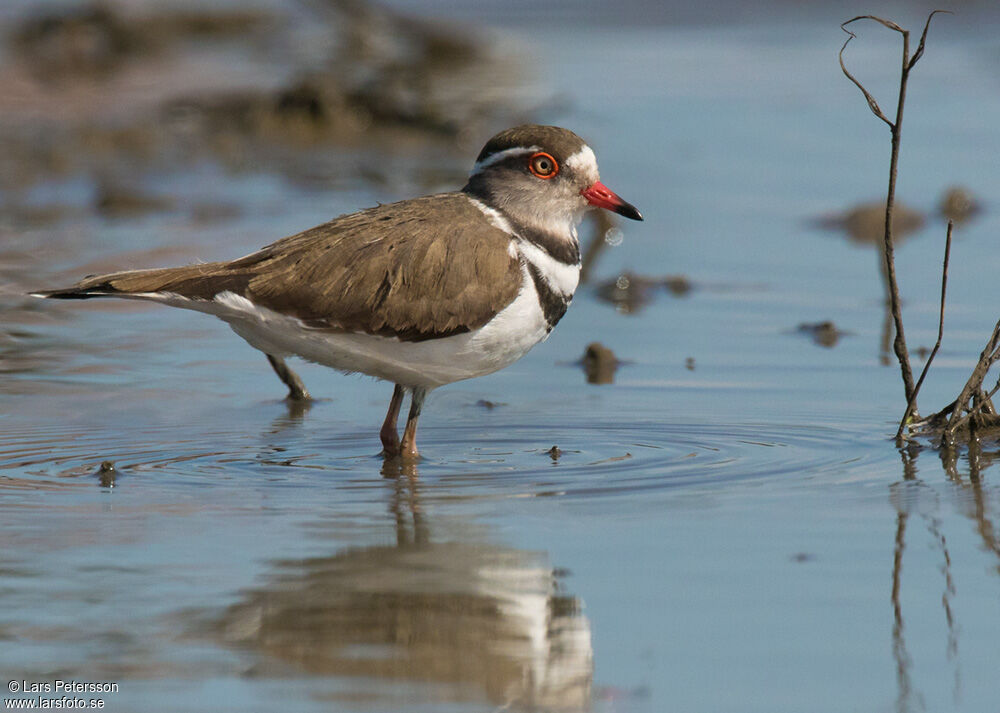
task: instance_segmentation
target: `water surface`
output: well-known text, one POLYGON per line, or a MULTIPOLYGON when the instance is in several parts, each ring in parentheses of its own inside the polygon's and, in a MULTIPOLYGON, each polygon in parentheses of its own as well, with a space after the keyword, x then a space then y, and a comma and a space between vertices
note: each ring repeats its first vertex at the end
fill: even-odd
MULTIPOLYGON (((111 217, 92 210, 92 177, 85 171, 41 181, 6 206, 61 207, 55 221, 8 210, 3 229, 0 456, 0 671, 7 679, 117 681, 120 692, 104 695, 109 710, 580 711, 983 711, 995 708, 1000 560, 996 443, 944 454, 920 444, 901 452, 889 440, 904 406, 897 370, 881 361, 883 318, 875 254, 812 220, 880 196, 887 171, 888 135, 837 67, 841 17, 826 9, 730 21, 640 22, 642 9, 625 6, 633 20, 610 23, 580 15, 565 25, 479 15, 531 59, 532 118, 572 127, 596 148, 604 182, 639 207, 647 221, 622 226, 553 336, 505 372, 434 391, 421 418, 422 462, 406 469, 382 463, 377 433, 392 387, 300 364, 315 405, 292 409, 262 356, 207 316, 129 304, 49 304, 14 294, 100 270, 232 257, 346 211, 456 184, 477 150, 410 138, 393 147, 327 146, 305 165, 283 157, 237 168, 213 154, 192 165, 157 164, 138 173, 143 188, 172 198, 171 207, 111 217), (599 284, 626 271, 652 278, 684 274, 693 288, 681 297, 656 288, 628 314, 601 299, 599 284), (588 385, 576 362, 593 340, 610 346, 623 362, 609 385, 588 385), (796 327, 831 319, 845 334, 831 347, 820 346, 796 327)), ((920 399, 925 412, 944 405, 960 388, 995 321, 997 132, 995 15, 975 5, 956 20, 943 18, 912 78, 900 170, 900 198, 928 216, 897 254, 911 347, 933 344, 945 223, 935 214, 938 197, 951 183, 967 184, 986 208, 955 233, 945 344, 920 399)), ((870 28, 847 53, 874 88, 892 89, 894 44, 870 28)), ((904 6, 894 19, 916 28, 923 18, 904 6)))

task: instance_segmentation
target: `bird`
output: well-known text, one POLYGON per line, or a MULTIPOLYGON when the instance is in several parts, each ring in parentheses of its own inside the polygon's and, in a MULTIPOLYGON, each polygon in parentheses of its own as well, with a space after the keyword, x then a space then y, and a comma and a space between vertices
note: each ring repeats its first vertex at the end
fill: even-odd
POLYGON ((309 392, 284 359, 294 356, 347 373, 362 373, 395 384, 380 436, 385 458, 417 459, 416 426, 428 391, 443 385, 492 373, 515 362, 547 337, 566 312, 580 280, 581 258, 576 228, 587 209, 603 208, 634 220, 644 220, 637 209, 601 183, 594 151, 576 133, 562 127, 527 124, 500 131, 485 143, 462 190, 414 198, 357 211, 284 238, 239 259, 164 268, 132 270, 89 276, 67 288, 33 292, 36 297, 67 300, 114 297, 149 301, 215 315, 252 346, 263 352, 294 400, 309 400, 309 392), (401 439, 398 432, 400 408, 407 392, 411 405, 401 439))

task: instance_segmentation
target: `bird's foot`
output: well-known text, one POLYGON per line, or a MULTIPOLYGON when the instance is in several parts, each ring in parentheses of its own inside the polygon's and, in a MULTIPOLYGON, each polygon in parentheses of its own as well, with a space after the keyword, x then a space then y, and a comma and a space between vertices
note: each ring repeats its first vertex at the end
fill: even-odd
POLYGON ((383 447, 382 455, 388 458, 399 457, 402 452, 400 440, 396 429, 388 424, 382 426, 380 433, 380 437, 383 447))

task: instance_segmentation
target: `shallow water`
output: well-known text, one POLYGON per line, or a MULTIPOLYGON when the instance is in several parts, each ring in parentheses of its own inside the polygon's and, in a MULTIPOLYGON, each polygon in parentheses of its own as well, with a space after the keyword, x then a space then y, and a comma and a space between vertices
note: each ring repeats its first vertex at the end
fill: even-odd
MULTIPOLYGON (((589 139, 601 162, 603 181, 644 211, 645 223, 622 225, 622 245, 608 248, 553 336, 505 372, 434 391, 421 419, 422 462, 405 470, 382 463, 376 434, 392 387, 302 364, 299 372, 318 401, 307 409, 290 408, 264 359, 220 324, 201 315, 129 304, 49 304, 13 294, 115 266, 167 264, 237 255, 342 212, 446 185, 473 155, 438 156, 432 147, 370 155, 362 148, 328 150, 333 166, 383 163, 388 182, 301 180, 271 165, 236 173, 210 159, 188 170, 155 172, 143 183, 178 201, 170 210, 113 219, 89 213, 89 183, 77 178, 42 183, 30 200, 69 205, 70 217, 38 226, 13 217, 3 228, 4 326, 0 348, 0 675, 14 681, 114 681, 120 690, 102 695, 109 710, 493 711, 497 709, 635 711, 984 711, 996 708, 1000 586, 996 445, 946 455, 920 446, 901 452, 889 440, 904 407, 897 369, 879 362, 883 319, 875 255, 811 220, 882 194, 889 136, 836 66, 840 14, 827 9, 721 23, 700 18, 680 25, 577 20, 566 29, 487 14, 463 19, 492 22, 530 51, 544 103, 534 118, 569 126, 589 139), (681 298, 660 289, 629 315, 599 299, 596 285, 627 270, 650 276, 686 274, 694 288, 681 298), (576 361, 593 340, 608 345, 622 361, 612 385, 588 385, 576 361), (819 345, 796 326, 827 320, 847 332, 831 349, 819 345), (224 207, 222 219, 196 220, 198 204, 224 207), (442 169, 437 180, 414 168, 429 155, 442 169)), ((944 226, 932 213, 946 185, 965 183, 985 202, 985 211, 956 231, 944 345, 920 398, 927 412, 954 398, 995 321, 997 132, 995 15, 975 5, 961 17, 941 19, 911 80, 900 168, 900 198, 930 216, 897 254, 910 347, 933 344, 944 226)), ((868 28, 846 55, 874 87, 891 87, 896 47, 868 28)), ((900 9, 894 19, 917 28, 919 15, 900 9)))

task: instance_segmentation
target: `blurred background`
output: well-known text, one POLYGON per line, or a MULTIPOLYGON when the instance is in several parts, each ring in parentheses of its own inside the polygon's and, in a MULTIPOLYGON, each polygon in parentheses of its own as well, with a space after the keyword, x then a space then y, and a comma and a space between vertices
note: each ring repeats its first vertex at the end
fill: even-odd
MULTIPOLYGON (((0 675, 21 681, 117 681, 119 692, 103 695, 107 710, 582 711, 984 711, 995 707, 1000 547, 995 440, 943 453, 920 441, 898 450, 890 439, 905 406, 883 299, 878 255, 890 136, 838 67, 842 22, 860 13, 887 16, 918 35, 931 7, 915 2, 502 2, 320 0, 31 2, 0 4, 0 675), (496 131, 526 121, 570 127, 596 150, 603 182, 643 211, 643 224, 595 216, 581 226, 585 277, 572 307, 551 338, 506 371, 433 392, 421 421, 423 461, 407 470, 384 466, 376 433, 392 387, 305 364, 296 365, 317 402, 292 408, 263 358, 212 318, 128 302, 54 304, 26 297, 27 291, 66 285, 89 273, 232 258, 348 211, 461 186, 481 146, 496 131)), ((944 3, 909 83, 899 171, 896 255, 908 341, 918 370, 936 337, 945 220, 956 220, 944 343, 920 397, 926 414, 956 397, 997 319, 1000 221, 1000 5, 971 1, 944 3)), ((861 22, 844 61, 891 113, 901 62, 899 35, 861 22)))

